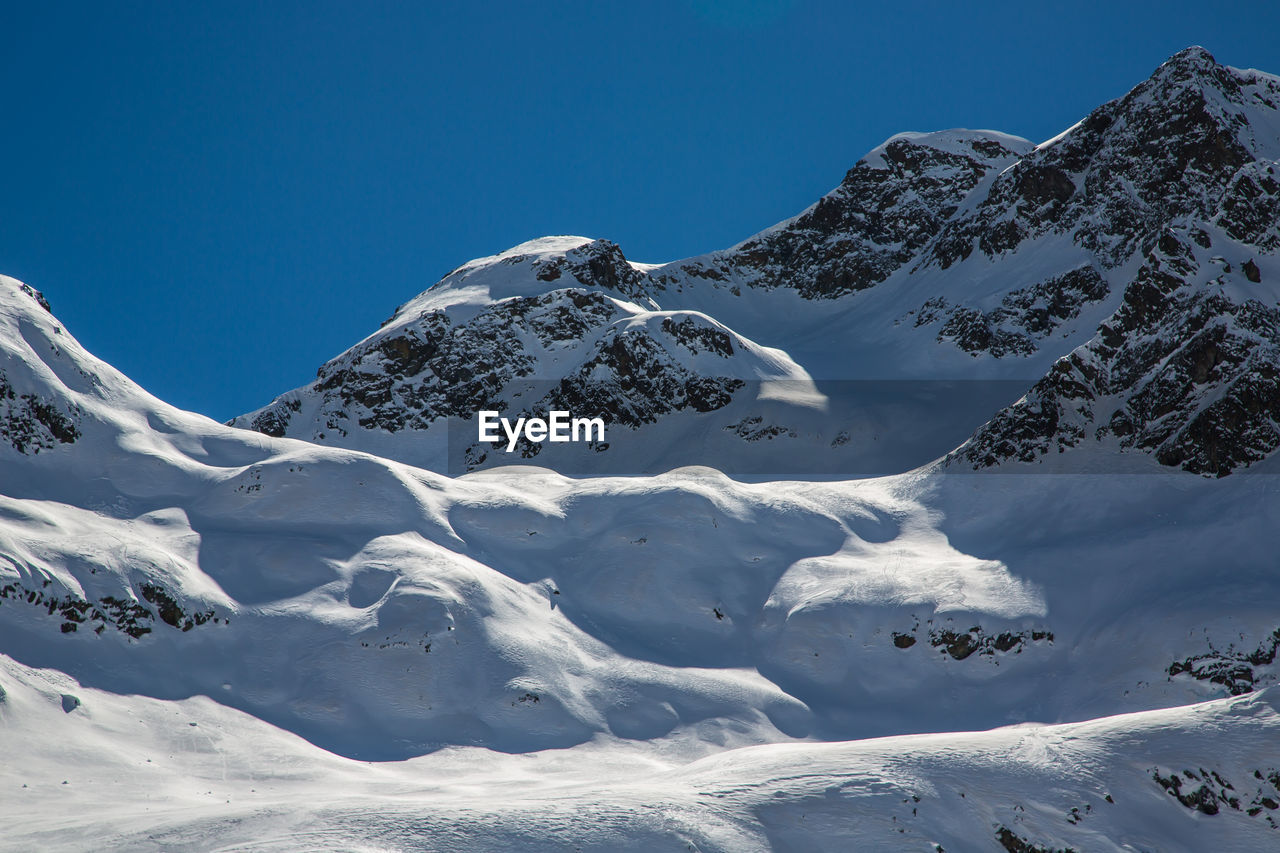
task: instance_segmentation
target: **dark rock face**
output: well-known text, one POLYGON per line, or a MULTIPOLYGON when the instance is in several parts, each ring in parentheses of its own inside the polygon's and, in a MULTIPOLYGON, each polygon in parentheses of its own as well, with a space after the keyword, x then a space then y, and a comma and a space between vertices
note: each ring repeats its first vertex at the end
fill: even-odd
POLYGON ((677 322, 668 317, 663 320, 661 328, 668 335, 692 354, 696 355, 701 351, 708 351, 726 357, 732 356, 734 352, 731 335, 725 331, 702 324, 689 317, 677 322))
POLYGON ((43 293, 25 284, 21 284, 19 290, 34 300, 46 311, 52 313, 51 307, 43 293))
MULTIPOLYGON (((678 411, 710 412, 727 405, 746 383, 733 377, 728 365, 743 347, 733 334, 702 315, 667 315, 652 325, 617 322, 632 315, 601 291, 569 287, 533 297, 510 298, 488 306, 468 320, 455 323, 446 311, 434 311, 353 349, 320 368, 315 384, 304 390, 320 399, 316 438, 330 432, 343 435, 350 429, 423 430, 444 418, 471 420, 480 409, 496 409, 512 420, 562 410, 581 418, 604 417, 611 428, 636 428, 678 411), (563 359, 565 373, 556 378, 537 375, 549 354, 563 359), (692 357, 707 365, 723 364, 725 368, 696 371, 687 364, 692 357)), ((302 405, 296 391, 256 415, 248 425, 266 434, 285 435, 302 405)), ((475 442, 463 451, 467 469, 479 467, 495 449, 475 442)), ((516 451, 528 459, 538 454, 543 445, 521 439, 516 451)), ((607 442, 591 442, 596 451, 608 450, 607 442)), ((555 264, 541 264, 542 272, 549 274, 555 264)), ((558 281, 569 267, 562 264, 558 281)))
MULTIPOLYGON (((1280 645, 1280 629, 1276 629, 1255 648, 1247 651, 1230 647, 1225 650, 1213 650, 1171 663, 1167 669, 1168 676, 1174 677, 1184 673, 1196 680, 1221 685, 1233 696, 1251 692, 1260 685, 1263 676, 1257 671, 1274 665, 1280 645)), ((1275 681, 1272 674, 1268 681, 1275 681)))
MULTIPOLYGON (((1258 154, 1278 141, 1259 136, 1280 110, 1280 83, 1269 77, 1225 69, 1200 48, 1181 52, 1125 97, 1099 109, 1059 142, 1037 150, 999 178, 987 200, 965 221, 954 224, 956 252, 935 251, 934 260, 945 267, 974 245, 992 256, 1048 232, 1070 233, 1106 267, 1127 262, 1136 246, 1144 262, 1126 286, 1118 310, 1101 324, 1094 339, 1058 361, 1022 400, 997 415, 947 460, 981 469, 1011 460, 1032 462, 1094 442, 1151 455, 1160 464, 1218 478, 1264 459, 1280 446, 1280 309, 1256 288, 1264 276, 1257 259, 1280 250, 1280 185, 1273 162, 1258 154), (1073 177, 1077 191, 1031 210, 1020 187, 1028 168, 1052 163, 1073 177), (1217 247, 1209 231, 1216 227, 1232 242, 1217 247), (1246 113, 1271 117, 1254 128, 1246 113)), ((960 347, 1015 349, 1004 328, 975 312, 952 311, 948 318, 960 347)), ((1038 203, 1048 197, 1037 190, 1032 193, 1038 203)), ((929 306, 936 320, 943 306, 929 306)), ((945 234, 935 246, 948 246, 945 234)))
MULTIPOLYGON (((65 595, 27 587, 17 581, 0 585, 0 600, 26 604, 44 610, 49 617, 60 620, 60 634, 76 634, 81 627, 100 635, 109 627, 136 640, 151 632, 155 614, 128 591, 119 596, 104 596, 92 602, 68 590, 65 595)), ((141 589, 142 599, 156 606, 163 622, 182 631, 189 631, 197 626, 221 621, 229 625, 227 617, 218 617, 212 609, 201 610, 185 609, 178 600, 164 588, 153 583, 143 583, 141 589)))
POLYGON ((733 424, 722 427, 747 442, 756 442, 786 436, 795 437, 796 433, 788 427, 765 422, 764 418, 760 416, 748 416, 733 424))
MULTIPOLYGON (((917 255, 988 173, 1012 162, 1021 153, 993 139, 975 136, 944 150, 906 138, 894 139, 885 145, 881 156, 855 164, 838 187, 809 210, 733 250, 684 265, 679 271, 682 277, 719 282, 737 279, 762 288, 791 287, 809 299, 834 298, 877 285, 917 255)), ((675 272, 657 276, 659 285, 674 286, 680 282, 675 272)))
MULTIPOLYGON (((947 268, 977 251, 994 258, 1045 234, 1068 234, 1105 269, 1121 265, 1152 235, 1181 218, 1209 218, 1225 194, 1234 202, 1222 204, 1223 226, 1236 238, 1260 244, 1280 241, 1274 209, 1280 205, 1273 165, 1257 163, 1245 141, 1250 133, 1245 110, 1280 106, 1280 85, 1269 77, 1242 75, 1219 65, 1201 48, 1190 48, 1172 57, 1153 76, 1121 98, 1100 107, 1056 141, 1027 152, 992 139, 975 137, 941 147, 903 137, 888 142, 877 156, 857 163, 839 187, 809 210, 734 249, 698 259, 654 275, 663 288, 736 282, 763 288, 791 287, 807 298, 834 298, 871 287, 905 266, 947 268), (999 173, 987 191, 979 189, 984 177, 999 173), (977 204, 965 203, 976 189, 984 193, 977 204)), ((994 336, 997 346, 1016 354, 1026 342, 994 336)))
POLYGON ((1003 849, 1011 853, 1077 853, 1071 848, 1056 848, 1034 843, 1001 825, 996 832, 996 839, 1003 849))
MULTIPOLYGON (((692 316, 676 321, 667 316, 657 328, 611 326, 596 343, 592 351, 579 367, 555 383, 550 391, 510 418, 538 415, 555 410, 572 412, 575 417, 602 417, 612 428, 625 427, 634 429, 657 422, 662 416, 681 411, 711 412, 730 404, 735 393, 747 385, 741 378, 692 370, 678 351, 709 354, 727 363, 736 352, 732 336, 704 318, 692 316)), ((465 451, 468 470, 477 467, 505 443, 504 439, 494 446, 475 444, 465 451)), ((516 450, 527 459, 540 453, 542 445, 521 439, 516 450)), ((602 453, 608 444, 594 441, 589 444, 602 453)))
MULTIPOLYGON (((672 347, 646 329, 613 328, 596 346, 594 354, 573 374, 563 379, 547 400, 547 407, 609 417, 609 422, 632 427, 655 422, 660 415, 687 409, 706 412, 721 408, 730 402, 732 393, 746 385, 741 379, 696 373, 672 355, 672 347)), ((704 327, 699 330, 721 346, 710 351, 724 360, 732 355, 733 347, 727 335, 721 331, 704 327)), ((682 324, 670 324, 684 335, 670 335, 673 343, 688 348, 692 330, 682 324)), ((669 321, 664 321, 662 329, 667 332, 669 321)))
MULTIPOLYGON (((536 278, 541 281, 562 281, 562 275, 568 275, 583 287, 611 291, 632 299, 644 301, 650 299, 652 283, 629 263, 616 243, 606 240, 595 240, 567 252, 563 259, 535 263, 536 278)), ((517 263, 524 259, 518 256, 508 259, 508 263, 517 263)), ((573 286, 573 282, 564 282, 561 286, 573 286)))
MULTIPOLYGON (((996 634, 987 633, 980 625, 971 627, 966 631, 958 631, 948 627, 934 628, 931 619, 927 634, 928 644, 956 660, 964 660, 976 654, 989 657, 1007 653, 1021 654, 1024 648, 1030 648, 1032 643, 1053 642, 1055 636, 1050 631, 1038 629, 1015 631, 1006 630, 996 634)), ((897 649, 909 649, 916 644, 921 626, 917 623, 909 632, 892 632, 892 642, 897 649)))
MULTIPOLYGON (((444 417, 472 417, 477 410, 489 407, 511 380, 532 375, 537 360, 528 350, 526 334, 543 347, 571 347, 623 315, 621 309, 601 292, 565 288, 534 297, 511 299, 491 305, 467 323, 454 324, 443 310, 429 313, 393 334, 361 345, 321 367, 310 390, 322 399, 323 429, 343 434, 354 427, 395 431, 427 428, 432 421, 444 417)), ((252 420, 253 429, 282 436, 301 404, 294 398, 279 400, 252 420)))
POLYGON ((267 435, 278 438, 286 436, 291 414, 300 410, 301 402, 293 398, 277 406, 263 411, 252 420, 250 425, 252 429, 267 435))
POLYGON ((1021 401, 998 414, 948 459, 982 469, 1009 460, 1033 462, 1050 453, 1080 446, 1087 439, 1115 441, 1121 449, 1149 452, 1162 464, 1205 475, 1220 477, 1265 458, 1280 445, 1280 310, 1255 299, 1236 301, 1221 292, 1228 274, 1201 285, 1201 266, 1190 241, 1166 232, 1126 289, 1121 307, 1100 328, 1095 338, 1055 364, 1021 401))
MULTIPOLYGON (((1280 85, 1263 76, 1245 80, 1216 62, 1202 48, 1190 48, 1172 57, 1149 79, 1121 98, 1101 107, 1056 142, 1038 148, 1000 176, 980 206, 948 223, 929 252, 925 262, 947 268, 976 249, 992 257, 1011 250, 1025 241, 1051 233, 1068 233, 1106 268, 1122 264, 1147 237, 1179 218, 1209 218, 1239 170, 1254 159, 1241 140, 1248 127, 1242 109, 1265 107, 1280 100, 1280 85)), ((1265 192, 1255 176, 1234 189, 1243 201, 1253 191, 1265 192)), ((1242 230, 1250 227, 1248 216, 1237 212, 1242 230)))
POLYGON ((0 437, 20 453, 38 454, 42 450, 50 450, 60 443, 71 444, 81 436, 77 423, 80 414, 74 410, 66 414, 54 403, 31 394, 18 394, 9 382, 4 371, 0 369, 0 437))
POLYGON ((1250 779, 1236 779, 1234 783, 1216 770, 1200 768, 1185 768, 1180 772, 1174 769, 1164 773, 1157 767, 1149 770, 1152 780, 1184 807, 1208 815, 1216 815, 1227 810, 1242 812, 1252 818, 1261 818, 1269 828, 1274 830, 1280 827, 1270 813, 1280 808, 1280 774, 1274 768, 1255 768, 1250 779))
MULTIPOLYGON (((1235 175, 1224 194, 1216 222, 1232 239, 1257 246, 1261 251, 1273 253, 1280 248, 1280 182, 1275 164, 1256 162, 1247 165, 1235 175)), ((1260 279, 1250 277, 1255 283, 1260 279)))
POLYGON ((1110 293, 1105 279, 1091 266, 1086 265, 1034 285, 1013 291, 1004 297, 999 308, 984 312, 972 308, 949 305, 944 298, 930 299, 917 313, 915 323, 917 327, 944 320, 937 337, 938 342, 950 341, 961 349, 974 355, 986 353, 998 358, 1010 355, 1030 355, 1038 349, 1038 343, 1065 322, 1076 318, 1084 305, 1102 300, 1110 293))

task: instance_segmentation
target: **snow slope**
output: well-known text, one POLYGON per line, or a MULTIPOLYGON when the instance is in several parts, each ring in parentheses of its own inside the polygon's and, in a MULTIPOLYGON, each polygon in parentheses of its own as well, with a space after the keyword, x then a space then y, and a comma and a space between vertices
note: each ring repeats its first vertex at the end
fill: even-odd
POLYGON ((7 695, 3 705, 6 736, 37 746, 22 763, 4 762, 0 774, 11 812, 0 847, 16 850, 188 850, 664 850, 681 851, 848 850, 1265 850, 1275 846, 1275 807, 1280 795, 1280 727, 1274 689, 1244 697, 1070 725, 1020 725, 974 734, 937 734, 835 743, 775 744, 728 750, 687 763, 615 743, 513 756, 472 748, 451 749, 403 762, 372 764, 339 758, 205 698, 168 702, 87 690, 62 675, 0 660, 7 695), (71 713, 61 710, 65 694, 82 700, 71 713))
MULTIPOLYGON (((684 468, 659 477, 574 480, 540 468, 504 468, 452 480, 377 457, 229 428, 167 407, 85 352, 44 308, 11 279, 2 281, 6 381, 38 410, 64 412, 77 437, 36 449, 1 446, 0 645, 8 656, 3 738, 24 757, 11 769, 77 767, 119 775, 112 758, 50 759, 56 734, 24 735, 29 707, 90 721, 91 743, 139 711, 149 743, 190 743, 189 708, 203 709, 209 724, 253 728, 247 749, 237 733, 210 749, 231 780, 246 774, 282 785, 299 749, 322 767, 351 767, 294 739, 352 759, 401 760, 462 746, 519 755, 566 747, 565 772, 584 787, 607 755, 651 769, 755 744, 807 742, 806 768, 835 740, 1097 718, 1135 710, 1174 707, 1274 684, 1277 504, 1271 477, 1244 475, 1213 482, 1168 472, 1094 477, 948 474, 936 466, 875 481, 743 484, 707 468, 684 468), (247 762, 245 751, 284 750, 278 773, 247 762), (40 677, 29 666, 67 673, 40 677), (45 677, 66 689, 33 686, 45 677)), ((771 839, 763 794, 752 818, 706 837, 663 821, 584 841, 605 846, 691 842, 729 850, 771 839)), ((479 820, 465 798, 429 819, 457 837, 497 845, 538 834, 542 799, 509 806, 510 822, 479 820)), ((226 813, 188 806, 186 793, 164 804, 160 827, 184 845, 212 846, 226 813)), ((111 817, 122 801, 113 789, 99 792, 98 818, 53 833, 72 847, 104 832, 123 848, 143 842, 111 817)), ((245 833, 299 844, 278 803, 245 833)), ((512 766, 494 755, 494 771, 460 787, 490 801, 512 766)), ((373 794, 376 832, 414 833, 373 794)), ((1224 823, 1208 834, 1226 843, 1259 823, 1224 823)), ((780 811, 782 824, 810 812, 806 792, 780 811)), ((346 806, 305 821, 347 823, 346 806)), ((1050 840, 1068 830, 1045 822, 1050 840)))

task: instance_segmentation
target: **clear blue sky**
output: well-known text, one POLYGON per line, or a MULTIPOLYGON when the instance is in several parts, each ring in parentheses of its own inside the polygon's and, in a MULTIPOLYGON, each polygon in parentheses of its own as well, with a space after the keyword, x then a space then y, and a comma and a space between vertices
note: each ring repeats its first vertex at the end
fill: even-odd
POLYGON ((723 247, 801 209, 835 185, 861 154, 894 132, 965 126, 1046 139, 1144 78, 1169 54, 1198 42, 1227 64, 1280 72, 1280 3, 832 3, 693 0, 561 3, 223 2, 0 3, 2 116, 0 270, 44 290, 75 336, 159 397, 224 420, 312 378, 317 366, 373 330, 399 305, 461 262, 543 234, 572 233, 615 239, 631 259, 658 262, 723 247))

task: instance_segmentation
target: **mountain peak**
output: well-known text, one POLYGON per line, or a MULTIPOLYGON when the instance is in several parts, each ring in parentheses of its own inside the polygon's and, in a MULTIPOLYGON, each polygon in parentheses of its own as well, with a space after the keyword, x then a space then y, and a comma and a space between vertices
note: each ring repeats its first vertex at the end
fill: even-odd
POLYGON ((1183 71, 1210 70, 1214 68, 1221 67, 1210 52, 1202 46, 1193 45, 1176 52, 1159 67, 1173 71, 1183 71))
POLYGON ((906 132, 895 134, 871 150, 859 161, 858 166, 882 169, 892 169, 894 163, 900 161, 902 149, 928 148, 939 152, 984 160, 1000 160, 1023 155, 1034 146, 1026 139, 996 131, 955 128, 932 132, 906 132))
POLYGON ((649 295, 643 274, 625 256, 614 241, 576 236, 548 236, 524 242, 497 254, 471 260, 448 273, 432 286, 398 308, 382 326, 411 322, 441 307, 466 304, 485 305, 492 301, 517 297, 533 297, 568 287, 580 287, 605 291, 621 298, 656 307, 649 295))
POLYGON ((1134 88, 1129 96, 1150 92, 1162 96, 1156 99, 1157 103, 1168 98, 1171 93, 1181 90, 1205 91, 1216 90, 1235 100, 1239 97, 1239 81, 1229 68, 1218 63, 1212 55, 1202 47, 1193 46, 1177 52, 1155 69, 1148 79, 1134 88))

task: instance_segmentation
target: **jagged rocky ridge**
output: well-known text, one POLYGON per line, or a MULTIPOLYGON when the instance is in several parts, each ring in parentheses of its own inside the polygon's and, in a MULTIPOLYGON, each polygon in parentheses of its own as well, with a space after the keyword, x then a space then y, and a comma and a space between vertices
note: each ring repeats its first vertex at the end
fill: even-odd
MULTIPOLYGON (((313 390, 322 394, 324 428, 346 435, 349 409, 368 412, 350 427, 379 428, 392 433, 407 428, 423 429, 440 417, 472 417, 478 409, 503 405, 495 403, 507 383, 533 374, 540 351, 569 348, 589 334, 598 334, 626 312, 617 301, 596 290, 566 289, 530 297, 516 297, 489 306, 468 321, 455 324, 444 309, 422 314, 416 323, 355 347, 319 369, 313 390)), ((257 415, 251 423, 256 430, 279 437, 286 435, 292 413, 301 407, 296 397, 283 401, 257 415)))
MULTIPOLYGON (((481 407, 531 412, 554 403, 584 407, 627 430, 642 430, 673 415, 715 412, 738 392, 737 383, 771 376, 865 378, 868 364, 896 379, 1025 377, 1033 391, 980 429, 952 458, 978 468, 1029 461, 1100 438, 1187 471, 1220 476, 1266 457, 1275 447, 1272 332, 1276 277, 1266 272, 1280 246, 1280 79, 1220 65, 1202 48, 1190 48, 1169 59, 1151 78, 1039 147, 989 130, 895 136, 858 162, 837 188, 806 211, 725 251, 659 266, 631 263, 611 241, 553 237, 464 265, 403 307, 377 333, 320 368, 316 380, 231 423, 265 432, 396 454, 393 432, 404 447, 445 419, 469 418, 481 407), (673 331, 687 323, 738 342, 736 349, 710 347, 698 360, 673 331), (805 356, 783 370, 752 356, 762 345, 805 356), (665 309, 691 313, 655 322, 637 321, 665 309), (526 380, 548 386, 514 400, 526 380), (1262 284, 1249 292, 1223 282, 1262 284), (903 301, 923 293, 904 316, 903 301), (1165 363, 1175 351, 1188 365, 1165 363)), ((717 425, 718 435, 745 445, 744 434, 791 435, 795 425, 751 412, 717 425)), ((467 446, 467 467, 501 464, 508 457, 467 446)), ((849 429, 833 422, 823 446, 849 429)))
POLYGON ((800 215, 751 238, 732 249, 654 270, 651 277, 664 289, 689 287, 700 281, 729 282, 735 287, 790 288, 809 299, 833 299, 878 285, 918 255, 939 234, 969 196, 988 176, 999 173, 1032 147, 1024 139, 991 132, 947 131, 933 134, 904 134, 891 138, 855 164, 838 187, 800 215))
POLYGON ((1126 95, 1097 109, 1065 134, 1041 146, 1000 175, 987 196, 975 208, 949 222, 924 259, 945 268, 977 250, 992 258, 1011 251, 1028 240, 1065 232, 1107 267, 1121 266, 1145 241, 1175 220, 1211 217, 1239 172, 1262 158, 1276 155, 1275 114, 1280 104, 1280 79, 1255 72, 1242 72, 1219 65, 1206 50, 1192 47, 1176 55, 1126 95))
MULTIPOLYGON (((435 307, 394 325, 321 367, 313 386, 282 397, 266 409, 238 421, 275 437, 299 435, 298 421, 311 427, 309 440, 346 442, 353 431, 378 430, 391 434, 445 424, 449 420, 472 423, 480 410, 494 410, 512 418, 562 410, 580 417, 603 417, 615 428, 637 429, 675 412, 708 413, 724 408, 749 383, 771 378, 803 383, 806 374, 779 353, 769 352, 699 312, 650 312, 620 297, 624 291, 634 296, 636 275, 609 243, 595 240, 563 254, 538 250, 501 261, 505 266, 527 265, 539 280, 560 280, 562 272, 596 270, 602 289, 575 287, 493 301, 474 312, 435 307)), ((454 459, 460 451, 466 471, 483 466, 494 448, 476 442, 473 429, 455 433, 454 459)), ((541 445, 522 440, 518 446, 522 459, 539 455, 541 445)), ((610 443, 599 440, 592 448, 607 452, 610 443)))
POLYGON ((1250 295, 1250 285, 1260 283, 1253 258, 1234 264, 1213 253, 1209 234, 1196 228, 1192 235, 1163 234, 1125 291, 1121 308, 1102 325, 1095 338, 1063 359, 1015 405, 999 413, 950 458, 979 467, 989 467, 1011 459, 1026 462, 1091 443, 1150 453, 1159 463, 1206 475, 1222 476, 1267 458, 1280 444, 1280 309, 1269 294, 1250 295))

